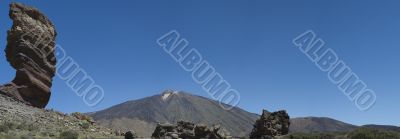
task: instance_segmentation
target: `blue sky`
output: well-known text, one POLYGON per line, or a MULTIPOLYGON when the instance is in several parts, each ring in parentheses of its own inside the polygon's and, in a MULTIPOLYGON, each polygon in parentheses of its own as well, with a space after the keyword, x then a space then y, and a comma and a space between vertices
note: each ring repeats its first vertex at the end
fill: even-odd
MULTIPOLYGON (((62 1, 40 0, 21 0, 20 2, 37 7, 49 16, 56 26, 58 33, 57 42, 105 91, 104 100, 95 107, 86 106, 81 97, 77 96, 59 77, 54 78, 51 100, 47 108, 52 108, 65 112, 87 112, 100 110, 125 101, 158 94, 166 89, 182 90, 207 97, 207 93, 192 80, 190 73, 185 71, 166 53, 156 43, 156 39, 174 28, 189 41, 190 47, 196 48, 241 95, 240 107, 254 113, 260 113, 263 108, 271 111, 286 109, 292 117, 314 116, 329 117, 357 125, 366 124, 386 124, 399 125, 400 71, 399 55, 400 11, 398 1, 349 1, 345 0, 333 1, 261 1, 240 1, 236 0, 222 1, 154 1, 150 0, 142 1, 119 0, 109 1, 102 0, 82 1, 74 0, 62 1), (291 43, 292 39, 307 30, 314 30, 317 35, 325 41, 327 46, 336 52, 370 88, 376 92, 377 98, 375 106, 365 112, 359 110, 336 86, 330 82, 325 73, 321 71, 291 43)), ((4 50, 6 43, 6 32, 12 24, 8 16, 8 5, 11 0, 1 0, 0 7, 0 49, 4 50)), ((5 53, 0 51, 0 83, 6 83, 14 78, 14 71, 5 59, 5 53)))

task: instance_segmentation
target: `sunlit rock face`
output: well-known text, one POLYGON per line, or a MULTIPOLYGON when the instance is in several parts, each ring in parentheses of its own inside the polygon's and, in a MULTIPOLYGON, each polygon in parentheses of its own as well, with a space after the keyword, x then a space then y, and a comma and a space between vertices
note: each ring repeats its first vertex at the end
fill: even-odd
POLYGON ((51 93, 52 79, 54 77, 56 70, 55 63, 56 65, 56 60, 54 51, 55 47, 55 43, 56 31, 53 24, 46 16, 36 9, 34 8, 17 3, 12 3, 10 6, 9 16, 13 22, 11 29, 7 33, 7 45, 5 51, 7 60, 14 69, 16 69, 16 75, 12 82, 2 86, 0 86, 0 93, 7 95, 33 106, 43 108, 46 106, 50 98, 51 93))

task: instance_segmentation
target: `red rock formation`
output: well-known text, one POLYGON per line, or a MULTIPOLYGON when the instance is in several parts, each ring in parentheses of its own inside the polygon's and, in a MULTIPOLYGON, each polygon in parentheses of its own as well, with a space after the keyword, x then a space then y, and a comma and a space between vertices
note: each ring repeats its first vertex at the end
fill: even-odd
POLYGON ((46 16, 36 9, 17 3, 11 3, 10 8, 9 15, 13 22, 12 28, 7 33, 7 46, 5 50, 6 54, 7 60, 14 69, 16 69, 16 75, 14 79, 11 83, 1 86, 0 87, 0 93, 5 94, 28 104, 37 107, 42 108, 46 106, 49 100, 51 94, 52 78, 54 77, 56 69, 55 64, 56 64, 56 60, 54 52, 56 32, 53 24, 46 16))

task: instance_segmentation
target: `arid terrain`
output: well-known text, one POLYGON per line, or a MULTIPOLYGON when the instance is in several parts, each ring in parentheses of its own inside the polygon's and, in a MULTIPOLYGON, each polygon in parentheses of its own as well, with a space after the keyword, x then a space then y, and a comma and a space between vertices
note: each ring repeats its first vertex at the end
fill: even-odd
MULTIPOLYGON (((389 125, 355 125, 337 120, 329 117, 290 117, 291 112, 286 110, 271 110, 261 109, 256 114, 235 105, 229 105, 210 98, 183 91, 173 90, 166 90, 155 95, 134 100, 130 100, 98 111, 82 113, 81 112, 65 113, 55 110, 46 108, 52 93, 63 93, 61 92, 52 92, 53 78, 56 74, 56 60, 55 42, 57 34, 56 27, 48 17, 37 9, 20 3, 11 3, 9 13, 13 24, 7 32, 7 45, 5 49, 5 57, 12 68, 16 70, 14 79, 0 86, 0 139, 123 139, 145 138, 164 139, 265 139, 400 139, 400 127, 389 125), (232 109, 223 109, 231 106, 232 109)), ((71 88, 79 88, 79 84, 71 88)), ((271 105, 267 103, 261 105, 271 105)))
POLYGON ((101 126, 93 125, 88 121, 83 119, 79 119, 71 115, 66 114, 53 110, 44 109, 36 108, 14 100, 12 98, 0 95, 0 139, 4 139, 37 138, 39 139, 44 138, 58 138, 72 134, 78 134, 80 138, 118 138, 111 129, 105 128, 101 126))

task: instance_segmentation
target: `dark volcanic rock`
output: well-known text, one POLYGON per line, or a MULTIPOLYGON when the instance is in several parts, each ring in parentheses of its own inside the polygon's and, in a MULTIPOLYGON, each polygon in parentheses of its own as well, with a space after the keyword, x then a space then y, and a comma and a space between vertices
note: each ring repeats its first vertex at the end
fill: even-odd
POLYGON ((176 126, 171 124, 158 124, 155 130, 152 135, 153 138, 169 138, 176 139, 180 138, 185 139, 205 139, 203 138, 212 139, 228 139, 232 138, 228 132, 224 129, 223 129, 218 125, 212 126, 214 127, 208 128, 207 126, 199 124, 200 125, 195 125, 194 123, 182 121, 179 121, 176 126))
POLYGON ((14 79, 11 83, 1 86, 0 87, 0 93, 4 94, 36 107, 42 108, 46 106, 49 100, 51 94, 50 89, 52 85, 52 78, 55 74, 56 68, 55 69, 56 60, 54 52, 56 32, 54 26, 46 16, 34 8, 17 3, 11 3, 10 8, 9 15, 13 22, 12 28, 7 33, 7 46, 5 50, 7 59, 10 64, 16 71, 16 75, 14 79))
POLYGON ((158 138, 167 136, 167 134, 172 133, 176 133, 177 131, 175 130, 175 126, 171 124, 158 124, 152 135, 152 137, 158 138))
POLYGON ((137 138, 136 133, 132 131, 129 131, 124 134, 125 139, 132 139, 137 138))
POLYGON ((259 139, 264 138, 262 139, 274 138, 272 137, 288 134, 289 130, 290 122, 290 118, 286 111, 284 111, 284 110, 271 113, 265 110, 263 110, 263 112, 259 120, 257 120, 251 133, 250 134, 250 138, 253 139, 259 139))

